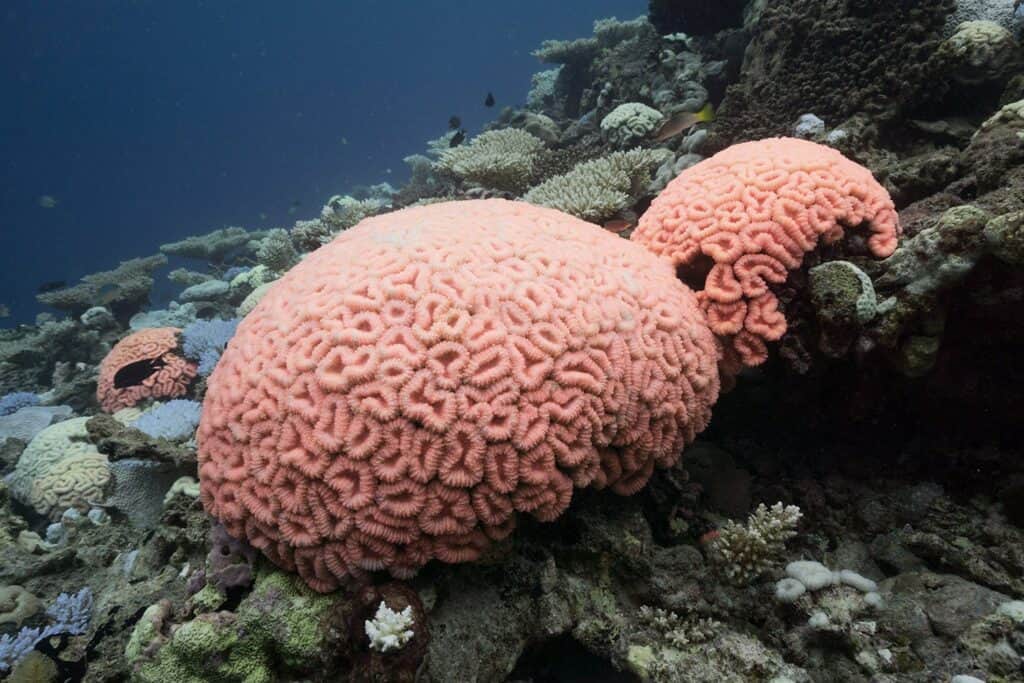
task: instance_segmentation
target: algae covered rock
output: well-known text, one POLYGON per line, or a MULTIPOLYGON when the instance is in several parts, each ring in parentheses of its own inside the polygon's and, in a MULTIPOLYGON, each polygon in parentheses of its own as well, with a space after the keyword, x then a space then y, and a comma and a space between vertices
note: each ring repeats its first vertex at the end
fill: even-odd
POLYGON ((167 626, 167 607, 155 606, 146 611, 133 633, 126 655, 135 665, 135 680, 145 683, 202 683, 208 681, 259 683, 277 681, 287 671, 292 678, 311 677, 333 652, 324 623, 334 601, 332 597, 316 594, 295 577, 277 570, 259 575, 253 590, 233 612, 224 611, 201 614, 182 624, 167 626))

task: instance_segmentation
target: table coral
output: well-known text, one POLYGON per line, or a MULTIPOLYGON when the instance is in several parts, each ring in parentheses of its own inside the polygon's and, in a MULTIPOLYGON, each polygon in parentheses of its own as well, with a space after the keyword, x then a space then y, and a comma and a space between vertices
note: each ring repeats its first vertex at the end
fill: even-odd
POLYGON ((126 337, 116 344, 103 360, 100 366, 97 390, 97 398, 104 410, 111 412, 134 405, 146 398, 174 398, 184 395, 197 372, 197 366, 183 358, 178 351, 178 328, 165 327, 140 330, 126 337), (133 371, 144 362, 149 362, 148 367, 133 371))
POLYGON ((699 291, 699 298, 713 332, 725 341, 728 362, 756 366, 768 357, 765 342, 779 339, 786 331, 786 320, 769 285, 785 282, 787 271, 799 267, 805 254, 822 242, 829 244, 842 238, 844 227, 869 226, 868 247, 876 257, 887 257, 895 250, 900 229, 892 199, 867 170, 829 147, 791 138, 776 138, 736 145, 682 172, 652 203, 631 238, 672 261, 682 277, 699 291))
POLYGON ((609 488, 628 495, 645 485, 655 466, 673 465, 684 445, 706 426, 719 389, 716 345, 693 294, 676 279, 670 265, 637 246, 557 211, 501 200, 437 203, 368 219, 312 254, 276 283, 242 323, 210 378, 198 436, 202 502, 233 536, 246 538, 281 567, 296 571, 316 590, 329 591, 347 577, 382 568, 404 578, 433 558, 456 563, 475 559, 488 542, 510 534, 519 511, 545 521, 557 518, 568 505, 575 487, 609 488))

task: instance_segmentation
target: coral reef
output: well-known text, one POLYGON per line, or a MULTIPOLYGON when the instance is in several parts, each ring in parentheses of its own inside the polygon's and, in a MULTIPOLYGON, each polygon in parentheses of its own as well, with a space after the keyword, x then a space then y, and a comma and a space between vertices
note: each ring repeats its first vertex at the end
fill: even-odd
POLYGON ((644 485, 656 465, 667 466, 705 425, 718 391, 715 348, 691 294, 674 278, 671 268, 640 249, 566 215, 520 203, 491 200, 430 205, 367 221, 307 258, 277 283, 243 322, 209 381, 199 435, 202 502, 236 537, 245 537, 281 566, 297 570, 316 590, 331 590, 346 576, 384 568, 406 577, 432 557, 455 563, 477 558, 489 540, 511 532, 517 510, 550 521, 568 506, 574 487, 596 486, 629 495, 644 485), (452 264, 451 270, 435 270, 433 258, 452 264))
POLYGON ((506 94, 482 136, 524 139, 530 151, 463 175, 445 168, 445 156, 474 153, 455 127, 409 157, 410 181, 351 187, 287 231, 229 228, 166 246, 165 253, 197 260, 152 286, 164 255, 137 260, 44 295, 64 307, 0 334, 0 671, 14 681, 750 681, 1016 681, 1024 677, 1024 481, 1020 333, 1024 310, 1024 86, 1019 2, 868 0, 651 1, 649 18, 596 21, 592 36, 545 43, 536 55, 558 67, 535 75, 523 107, 506 94), (104 414, 97 403, 100 363, 126 334, 151 328, 190 328, 195 334, 172 331, 165 348, 194 370, 175 400, 104 414), (701 162, 730 143, 769 134, 796 135, 764 159, 755 144, 701 162), (654 256, 622 236, 660 248, 655 236, 688 238, 687 262, 654 256), (729 321, 747 327, 758 340, 743 369, 729 321), (599 223, 589 226, 554 212, 484 197, 524 198, 599 223), (205 393, 201 451, 193 438, 205 393), (689 124, 707 103, 716 120, 689 124), (721 312, 731 302, 744 311, 734 322, 721 312), (610 485, 628 498, 590 490, 610 485), (79 457, 97 466, 78 473, 79 457))

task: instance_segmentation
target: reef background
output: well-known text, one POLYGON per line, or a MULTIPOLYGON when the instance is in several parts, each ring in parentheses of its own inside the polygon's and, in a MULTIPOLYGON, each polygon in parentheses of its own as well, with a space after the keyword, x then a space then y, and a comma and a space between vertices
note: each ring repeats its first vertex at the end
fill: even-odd
MULTIPOLYGON (((67 498, 84 479, 62 480, 53 493, 79 505, 74 513, 0 484, 1 632, 60 626, 17 665, 14 680, 160 681, 451 680, 502 681, 1024 681, 1024 465, 1020 416, 1024 405, 1024 63, 1019 19, 1011 2, 872 0, 789 0, 714 3, 654 0, 649 20, 600 22, 583 38, 543 44, 536 53, 559 72, 536 79, 526 106, 503 109, 486 127, 504 132, 499 165, 477 135, 452 159, 443 119, 424 137, 443 135, 409 160, 410 180, 391 191, 341 196, 270 231, 233 229, 200 234, 41 298, 67 316, 0 332, 0 393, 31 392, 0 423, 3 474, 17 471, 33 436, 52 422, 73 433, 59 449, 85 448, 111 466, 102 500, 67 498), (426 201, 523 196, 576 212, 623 234, 670 177, 728 144, 772 134, 794 134, 834 146, 871 170, 896 201, 905 233, 894 256, 874 262, 855 237, 811 255, 776 292, 790 325, 764 365, 742 373, 716 406, 711 426, 681 459, 633 497, 578 491, 569 511, 551 525, 522 520, 516 533, 474 564, 429 566, 408 583, 380 579, 358 591, 318 595, 212 526, 195 497, 194 421, 187 408, 160 408, 161 419, 102 415, 95 398, 97 365, 128 332, 167 325, 185 328, 182 353, 210 363, 264 287, 311 249, 368 215, 426 201), (388 655, 370 649, 364 626, 382 600, 398 610, 410 605, 416 627, 404 649, 388 655), (718 119, 655 145, 653 115, 698 111, 707 101, 717 105, 718 119), (837 573, 790 600, 787 562, 818 561, 837 573), (617 194, 600 185, 589 161, 627 182, 617 194), (168 257, 190 259, 168 279, 155 274, 168 257), (156 284, 173 290, 174 305, 150 300, 156 284), (769 532, 765 517, 795 534, 769 532), (637 146, 645 150, 628 158, 612 155, 637 146), (630 102, 629 115, 607 117, 630 102)), ((186 398, 202 399, 201 378, 186 398)))

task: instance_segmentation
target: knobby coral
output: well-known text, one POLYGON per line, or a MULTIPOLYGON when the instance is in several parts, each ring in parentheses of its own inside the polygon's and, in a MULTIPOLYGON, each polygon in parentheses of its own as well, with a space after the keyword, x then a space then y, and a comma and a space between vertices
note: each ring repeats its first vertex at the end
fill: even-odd
POLYGON ((569 505, 574 487, 608 488, 629 495, 645 485, 654 467, 674 464, 683 446, 705 427, 718 393, 717 348, 693 294, 676 278, 671 266, 640 247, 560 212, 501 199, 433 204, 367 219, 305 259, 275 284, 242 323, 210 378, 198 435, 202 502, 233 536, 247 539, 280 566, 297 571, 315 590, 330 591, 347 577, 382 568, 405 578, 433 557, 450 563, 475 559, 490 541, 511 532, 517 512, 552 521, 569 505))
POLYGON ((844 227, 869 226, 868 248, 877 257, 887 257, 895 250, 900 227, 892 199, 869 171, 831 148, 794 138, 776 138, 735 145, 684 171, 665 188, 642 217, 632 239, 672 261, 683 277, 696 289, 712 331, 725 341, 726 368, 760 364, 768 356, 765 342, 779 339, 786 331, 786 321, 770 285, 784 282, 788 271, 800 266, 804 254, 814 249, 820 240, 831 244, 843 236, 844 227))
POLYGON ((198 368, 178 353, 178 328, 162 327, 141 330, 126 337, 116 344, 103 360, 100 366, 97 390, 97 398, 104 410, 112 413, 122 408, 133 406, 145 398, 174 398, 184 395, 198 368))

